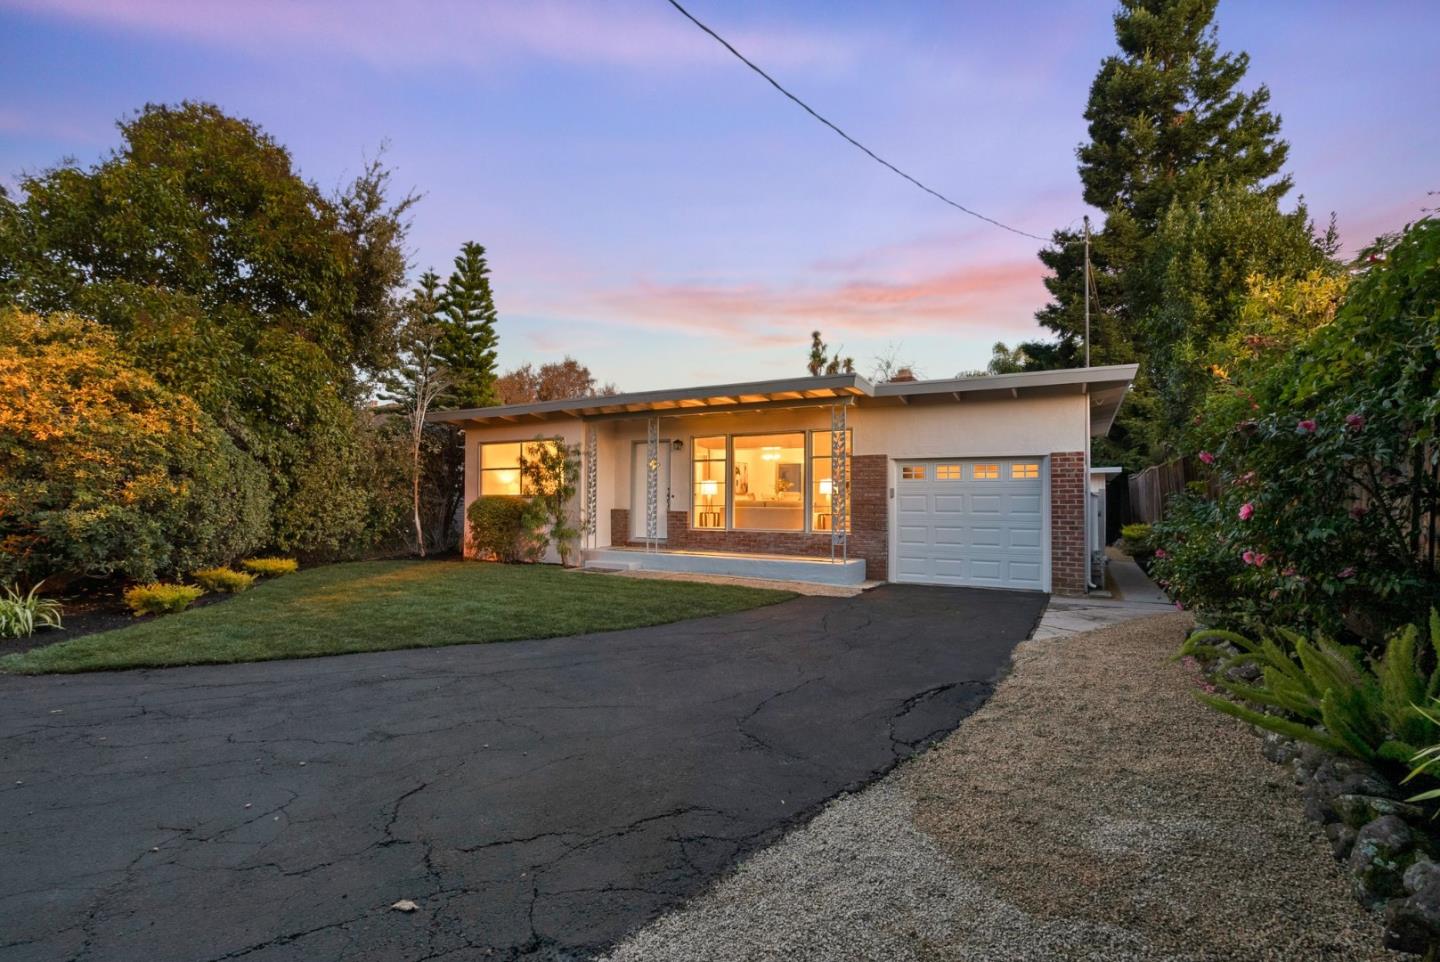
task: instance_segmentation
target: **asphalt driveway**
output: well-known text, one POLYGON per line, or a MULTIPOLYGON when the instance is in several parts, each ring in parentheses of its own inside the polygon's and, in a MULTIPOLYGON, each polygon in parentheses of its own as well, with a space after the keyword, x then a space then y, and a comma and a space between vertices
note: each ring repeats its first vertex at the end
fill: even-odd
POLYGON ((762 609, 665 626, 561 639, 225 666, 34 678, 0 677, 0 852, 0 960, 426 960, 582 959, 686 898, 837 793, 865 784, 956 724, 985 701, 1013 648, 1037 623, 1046 598, 1028 593, 886 585, 851 599, 809 597, 762 609), (410 914, 388 908, 402 898, 418 904, 410 914))

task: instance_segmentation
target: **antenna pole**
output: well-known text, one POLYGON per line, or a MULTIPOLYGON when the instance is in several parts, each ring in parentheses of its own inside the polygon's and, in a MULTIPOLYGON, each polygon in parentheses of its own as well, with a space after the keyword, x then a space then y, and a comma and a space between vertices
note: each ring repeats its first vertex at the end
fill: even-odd
POLYGON ((1084 323, 1085 327, 1084 338, 1085 349, 1084 354, 1086 368, 1091 367, 1090 354, 1091 335, 1090 330, 1090 292, 1091 276, 1090 253, 1090 233, 1089 216, 1084 215, 1084 323))

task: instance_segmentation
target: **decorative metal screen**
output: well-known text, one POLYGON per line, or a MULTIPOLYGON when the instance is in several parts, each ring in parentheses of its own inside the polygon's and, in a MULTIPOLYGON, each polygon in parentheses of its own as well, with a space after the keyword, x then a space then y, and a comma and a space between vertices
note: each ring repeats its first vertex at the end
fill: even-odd
POLYGON ((586 427, 584 458, 584 492, 585 504, 582 528, 587 547, 597 547, 597 497, 598 433, 595 425, 591 424, 586 427))
POLYGON ((847 418, 848 405, 836 404, 831 406, 831 479, 832 483, 831 506, 831 543, 832 561, 838 553, 842 560, 848 558, 849 498, 849 481, 848 477, 849 461, 847 418))
POLYGON ((646 501, 646 522, 645 526, 647 550, 658 550, 659 526, 658 484, 659 454, 659 437, 660 419, 657 417, 647 418, 646 501))

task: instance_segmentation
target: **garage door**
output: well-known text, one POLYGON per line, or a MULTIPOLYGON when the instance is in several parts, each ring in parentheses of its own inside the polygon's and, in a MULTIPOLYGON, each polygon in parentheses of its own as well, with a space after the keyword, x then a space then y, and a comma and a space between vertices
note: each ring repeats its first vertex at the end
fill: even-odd
POLYGON ((897 469, 897 542, 893 579, 903 582, 1042 590, 1044 585, 1041 459, 971 459, 898 461, 897 469))

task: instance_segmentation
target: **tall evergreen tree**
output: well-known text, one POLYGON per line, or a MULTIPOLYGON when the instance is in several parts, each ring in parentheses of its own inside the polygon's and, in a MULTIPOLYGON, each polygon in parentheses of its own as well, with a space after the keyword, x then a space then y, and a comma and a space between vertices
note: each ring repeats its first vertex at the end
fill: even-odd
POLYGON ((449 371, 452 383, 443 400, 445 406, 464 408, 489 406, 499 402, 496 389, 498 336, 496 329, 497 315, 491 290, 485 248, 476 242, 466 242, 454 262, 454 268, 440 293, 440 306, 445 328, 440 347, 440 356, 449 371))
MULTIPOLYGON (((1237 89, 1249 68, 1248 54, 1221 52, 1213 22, 1217 0, 1122 0, 1114 19, 1118 53, 1105 58, 1092 85, 1085 113, 1090 140, 1076 149, 1085 202, 1105 212, 1104 227, 1092 236, 1091 359, 1095 364, 1141 362, 1140 403, 1130 406, 1118 430, 1120 445, 1133 451, 1146 443, 1141 435, 1155 433, 1134 422, 1148 418, 1155 402, 1144 397, 1150 390, 1151 319, 1166 292, 1153 284, 1158 233, 1173 209, 1202 210, 1211 196, 1231 189, 1250 193, 1273 209, 1292 184, 1281 172, 1289 147, 1279 136, 1280 118, 1269 110, 1269 90, 1262 84, 1250 93, 1237 89)), ((1047 349, 1025 344, 1026 353, 1044 367, 1080 364, 1084 351, 1084 257, 1081 231, 1056 230, 1053 245, 1038 254, 1052 274, 1045 281, 1052 299, 1035 317, 1059 339, 1047 349)), ((1264 270, 1263 259, 1248 266, 1264 270)))

